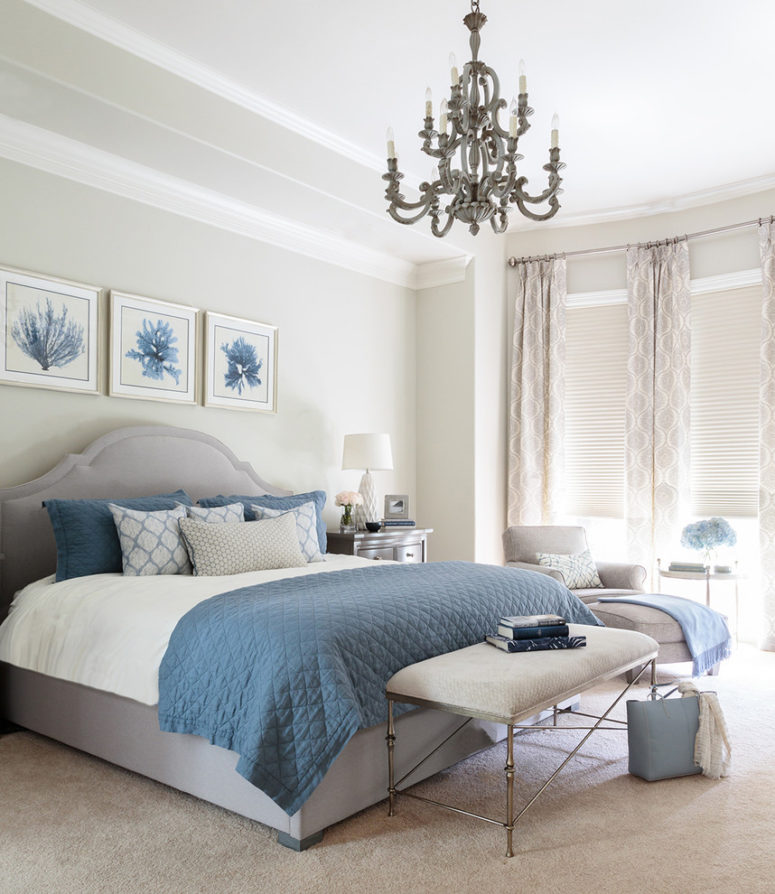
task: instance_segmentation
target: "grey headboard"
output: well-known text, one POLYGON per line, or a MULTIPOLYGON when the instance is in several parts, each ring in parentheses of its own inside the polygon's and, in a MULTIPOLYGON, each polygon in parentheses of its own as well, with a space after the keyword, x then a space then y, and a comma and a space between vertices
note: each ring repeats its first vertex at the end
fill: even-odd
POLYGON ((116 498, 149 495, 184 488, 194 499, 219 493, 242 493, 286 495, 292 492, 272 486, 259 477, 248 463, 239 461, 229 448, 212 436, 192 430, 160 426, 120 428, 96 440, 81 454, 69 454, 48 473, 30 482, 0 490, 0 621, 5 616, 14 593, 26 584, 52 573, 56 566, 56 551, 52 528, 41 502, 49 498, 116 498))

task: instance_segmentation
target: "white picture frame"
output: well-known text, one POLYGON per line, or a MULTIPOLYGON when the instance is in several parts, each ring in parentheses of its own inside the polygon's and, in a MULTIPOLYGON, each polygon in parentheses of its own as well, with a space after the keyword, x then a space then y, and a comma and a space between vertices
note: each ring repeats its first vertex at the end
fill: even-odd
POLYGON ((384 500, 384 519, 389 520, 409 520, 409 500, 408 495, 402 494, 387 494, 384 500))
POLYGON ((113 396, 193 404, 197 402, 196 380, 197 364, 197 327, 198 309, 189 306, 111 290, 110 349, 109 393, 113 396))
POLYGON ((207 311, 205 315, 205 372, 204 405, 274 413, 277 406, 277 352, 278 328, 267 324, 207 311))
POLYGON ((96 395, 100 392, 99 339, 99 316, 103 288, 33 272, 3 267, 0 273, 0 383, 62 390, 96 395))

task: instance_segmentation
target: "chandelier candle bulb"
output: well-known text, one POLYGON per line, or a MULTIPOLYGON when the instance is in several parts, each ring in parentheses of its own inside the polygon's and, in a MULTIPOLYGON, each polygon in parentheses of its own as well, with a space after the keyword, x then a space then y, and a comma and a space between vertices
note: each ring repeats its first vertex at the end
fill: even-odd
POLYGON ((524 59, 521 59, 519 63, 519 92, 523 94, 527 92, 526 87, 526 67, 524 59))
POLYGON ((559 142, 558 138, 559 120, 558 115, 555 113, 552 119, 551 124, 551 148, 558 148, 559 142))
POLYGON ((432 92, 430 87, 427 87, 425 93, 425 118, 431 118, 433 114, 432 103, 432 92))
POLYGON ((447 129, 448 107, 446 99, 441 100, 440 108, 439 135, 446 135, 447 129))
POLYGON ((387 155, 388 159, 394 159, 397 157, 396 155, 394 137, 394 132, 392 127, 388 127, 386 132, 387 150, 387 155))
POLYGON ((449 56, 449 64, 451 71, 451 86, 455 87, 459 85, 459 76, 456 59, 454 52, 451 52, 449 56))
POLYGON ((509 108, 510 113, 509 120, 509 135, 512 139, 517 137, 517 104, 515 99, 512 99, 509 108))

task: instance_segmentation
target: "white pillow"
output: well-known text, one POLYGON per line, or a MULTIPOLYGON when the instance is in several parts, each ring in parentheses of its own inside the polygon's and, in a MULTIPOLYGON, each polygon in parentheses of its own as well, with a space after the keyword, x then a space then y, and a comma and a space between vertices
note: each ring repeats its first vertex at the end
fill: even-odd
POLYGON ((303 566, 306 562, 298 542, 295 519, 290 513, 277 518, 251 522, 212 524, 192 519, 182 518, 179 524, 190 557, 194 575, 203 576, 215 576, 236 574, 250 571, 303 566))
POLYGON ((121 545, 123 572, 125 576, 138 576, 168 574, 191 574, 191 568, 186 548, 181 538, 179 527, 180 520, 185 519, 186 507, 182 505, 172 509, 152 511, 135 510, 108 503, 113 518, 121 545))
POLYGON ((311 501, 289 509, 272 508, 258 505, 251 505, 250 509, 255 515, 256 519, 276 518, 284 514, 292 514, 295 519, 297 536, 302 553, 308 562, 324 561, 319 545, 317 529, 317 511, 314 503, 311 501))
POLYGON ((562 554, 537 553, 538 564, 560 571, 563 576, 566 586, 570 589, 600 588, 604 586, 600 579, 593 559, 588 549, 581 553, 568 555, 562 554))

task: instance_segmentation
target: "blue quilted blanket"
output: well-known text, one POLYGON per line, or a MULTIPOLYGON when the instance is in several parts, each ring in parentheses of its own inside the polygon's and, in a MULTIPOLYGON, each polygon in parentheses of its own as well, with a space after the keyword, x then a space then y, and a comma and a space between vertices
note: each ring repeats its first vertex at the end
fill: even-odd
POLYGON ((161 730, 199 735, 240 755, 236 770, 291 815, 301 807, 354 732, 386 720, 385 682, 401 667, 482 641, 485 635, 494 631, 500 615, 558 613, 572 622, 596 625, 600 623, 581 601, 550 576, 515 569, 461 562, 442 563, 380 565, 286 579, 221 593, 199 604, 181 618, 172 635, 159 672, 159 717, 161 730))

